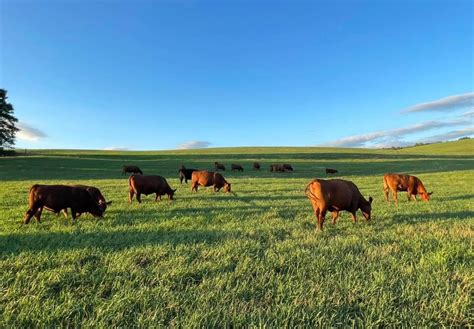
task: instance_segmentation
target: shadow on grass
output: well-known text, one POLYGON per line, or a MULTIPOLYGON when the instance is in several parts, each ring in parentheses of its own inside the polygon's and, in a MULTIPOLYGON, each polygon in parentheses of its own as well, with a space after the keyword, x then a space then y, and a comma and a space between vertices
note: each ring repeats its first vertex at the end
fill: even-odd
POLYGON ((474 218, 474 211, 460 211, 456 212, 450 212, 430 213, 408 214, 394 214, 393 219, 390 223, 387 223, 388 226, 396 225, 401 223, 406 224, 418 223, 431 222, 451 220, 466 220, 474 218))
POLYGON ((165 230, 141 231, 133 229, 125 231, 107 232, 103 231, 82 233, 74 232, 58 232, 13 234, 0 236, 0 255, 6 256, 18 254, 24 252, 58 251, 67 250, 89 248, 96 248, 115 251, 133 247, 150 245, 167 244, 174 246, 186 244, 195 244, 202 243, 211 245, 231 237, 231 233, 214 230, 165 230))

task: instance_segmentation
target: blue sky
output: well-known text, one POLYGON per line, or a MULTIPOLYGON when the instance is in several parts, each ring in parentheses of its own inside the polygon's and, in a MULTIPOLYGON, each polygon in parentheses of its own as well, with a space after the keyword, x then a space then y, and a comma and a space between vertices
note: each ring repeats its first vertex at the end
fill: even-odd
POLYGON ((7 89, 23 131, 18 135, 17 146, 22 148, 149 149, 174 149, 180 147, 263 146, 301 146, 324 145, 381 147, 473 135, 473 1, 465 1, 125 1, 44 1, 0 0, 0 87, 7 89))

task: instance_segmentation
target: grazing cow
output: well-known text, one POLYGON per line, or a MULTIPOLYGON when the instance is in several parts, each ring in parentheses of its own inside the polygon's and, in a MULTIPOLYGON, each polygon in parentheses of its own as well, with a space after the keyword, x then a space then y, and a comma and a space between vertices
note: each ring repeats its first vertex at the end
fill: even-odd
POLYGON ((214 192, 218 192, 223 186, 225 192, 231 192, 231 184, 227 182, 223 176, 219 173, 215 172, 201 171, 196 171, 192 173, 192 184, 191 191, 197 191, 199 186, 207 187, 212 185, 214 192))
POLYGON ((260 170, 261 167, 259 163, 258 162, 254 162, 253 165, 253 169, 256 170, 260 170))
POLYGON ((171 188, 164 177, 155 175, 143 176, 145 175, 132 175, 129 179, 129 203, 131 203, 133 198, 134 194, 136 194, 136 198, 139 203, 141 203, 141 194, 147 195, 152 194, 156 194, 155 201, 161 200, 161 196, 167 194, 169 199, 169 200, 173 200, 173 196, 176 190, 171 188))
POLYGON ((231 170, 234 171, 241 171, 243 172, 244 170, 242 166, 238 164, 231 164, 231 170))
POLYGON ((286 172, 287 170, 283 165, 277 164, 274 164, 270 165, 270 171, 273 172, 286 172))
POLYGON ((40 222, 43 208, 45 208, 58 214, 63 209, 71 208, 72 219, 75 220, 78 214, 88 212, 97 217, 103 217, 103 211, 101 207, 94 197, 85 189, 81 187, 62 185, 42 185, 34 184, 29 191, 29 208, 24 217, 24 224, 28 224, 33 216, 40 222))
MULTIPOLYGON (((107 202, 106 200, 99 189, 95 187, 91 186, 79 185, 73 185, 73 187, 77 187, 86 189, 93 198, 99 205, 99 206, 104 214, 105 213, 107 206, 111 204, 112 200, 107 202)), ((62 210, 63 214, 67 219, 67 208, 62 210)), ((44 207, 45 210, 51 211, 56 213, 58 213, 53 210, 48 208, 49 207, 44 207)), ((77 213, 76 218, 80 216, 81 214, 82 213, 77 213)))
POLYGON ((215 165, 215 169, 216 171, 221 170, 225 171, 225 166, 222 164, 218 162, 215 162, 214 165, 215 165))
POLYGON ((327 168, 325 170, 327 175, 328 174, 334 174, 338 173, 338 170, 329 168, 327 168))
POLYGON ((197 169, 185 168, 183 164, 180 169, 178 171, 181 184, 182 184, 183 180, 184 180, 187 185, 188 180, 191 180, 192 172, 197 171, 197 169))
POLYGON ((287 171, 293 171, 293 169, 291 165, 289 164, 283 164, 284 169, 287 171))
POLYGON ((349 181, 337 179, 330 180, 314 179, 306 186, 306 194, 310 201, 314 210, 315 215, 317 219, 319 229, 323 231, 323 225, 327 211, 332 211, 333 224, 335 224, 340 211, 345 210, 351 213, 353 222, 356 222, 356 212, 359 208, 361 210, 366 220, 370 220, 371 214, 371 209, 372 197, 369 197, 368 201, 364 198, 355 184, 349 181))
POLYGON ((131 166, 124 165, 122 171, 122 175, 125 175, 126 173, 139 174, 144 174, 138 166, 134 166, 130 165, 131 166))
POLYGON ((389 189, 392 193, 392 196, 395 202, 398 203, 397 196, 397 191, 407 191, 408 202, 413 198, 416 202, 416 195, 420 194, 422 199, 429 202, 430 196, 433 192, 427 192, 423 184, 420 179, 414 176, 409 175, 397 174, 389 173, 384 175, 383 180, 383 188, 385 196, 386 201, 388 201, 389 189))

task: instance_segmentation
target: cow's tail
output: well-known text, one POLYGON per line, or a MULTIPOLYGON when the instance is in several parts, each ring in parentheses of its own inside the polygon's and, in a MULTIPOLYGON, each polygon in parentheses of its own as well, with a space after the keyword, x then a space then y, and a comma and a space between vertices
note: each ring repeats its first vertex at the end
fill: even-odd
POLYGON ((307 197, 311 200, 316 201, 321 201, 321 200, 317 195, 312 192, 310 186, 314 183, 318 183, 316 184, 320 185, 319 181, 316 179, 314 179, 308 183, 305 189, 305 193, 307 197))
POLYGON ((128 181, 129 188, 131 191, 132 187, 132 178, 136 175, 132 174, 129 178, 128 181))
POLYGON ((386 191, 389 189, 388 183, 387 180, 387 175, 384 175, 383 180, 383 190, 386 191))

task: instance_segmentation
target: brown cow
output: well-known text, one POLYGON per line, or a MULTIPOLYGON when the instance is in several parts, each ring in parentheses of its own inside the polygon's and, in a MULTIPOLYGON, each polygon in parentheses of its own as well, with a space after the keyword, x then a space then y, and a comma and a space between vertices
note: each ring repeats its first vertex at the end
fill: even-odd
POLYGON ((129 165, 124 165, 122 171, 122 175, 125 175, 126 173, 139 174, 143 174, 142 170, 137 166, 129 165))
POLYGON ((219 173, 215 172, 201 171, 196 171, 192 173, 192 184, 191 191, 197 191, 199 185, 204 187, 213 186, 214 192, 218 192, 224 186, 224 192, 231 192, 231 184, 227 182, 223 176, 219 173))
POLYGON ((398 203, 397 196, 397 191, 407 191, 408 202, 413 198, 416 202, 416 195, 420 194, 422 199, 429 202, 430 196, 433 192, 427 192, 421 180, 414 176, 409 175, 397 174, 389 173, 384 175, 383 180, 383 188, 385 196, 386 201, 388 201, 389 189, 392 193, 392 196, 395 202, 398 203))
POLYGON ((325 170, 326 174, 333 174, 338 173, 338 170, 329 168, 326 168, 325 170))
POLYGON ((327 211, 332 211, 333 224, 335 224, 340 211, 345 210, 351 213, 353 222, 356 222, 356 212, 359 208, 361 210, 366 220, 370 220, 371 214, 371 209, 372 197, 369 197, 368 201, 364 198, 355 184, 349 181, 337 179, 328 180, 314 179, 306 186, 306 194, 310 201, 314 210, 315 215, 317 219, 319 229, 323 231, 323 225, 327 211))
POLYGON ((103 211, 98 203, 86 189, 78 187, 63 185, 42 185, 34 184, 29 191, 29 208, 24 217, 24 224, 28 224, 34 215, 39 223, 41 220, 41 215, 43 208, 45 208, 58 214, 63 209, 71 208, 71 211, 72 218, 74 221, 78 214, 88 212, 97 217, 103 217, 103 211))
POLYGON ((256 170, 260 170, 261 167, 259 163, 258 162, 254 162, 253 165, 253 169, 256 170))
POLYGON ((215 167, 215 171, 221 170, 225 171, 225 166, 222 164, 218 162, 216 162, 214 163, 215 167))
POLYGON ((231 164, 231 170, 233 171, 238 170, 236 171, 241 171, 243 172, 244 170, 242 166, 238 164, 231 164))
POLYGON ((136 194, 136 198, 139 203, 141 203, 141 194, 147 195, 155 193, 156 194, 155 201, 161 200, 161 196, 167 194, 169 199, 169 200, 173 200, 173 196, 176 190, 171 188, 164 177, 155 175, 144 176, 142 175, 132 175, 129 179, 129 203, 131 203, 133 198, 134 194, 136 194))
MULTIPOLYGON (((73 187, 78 187, 86 189, 93 198, 99 205, 103 213, 106 211, 107 206, 111 204, 112 200, 107 202, 106 200, 99 189, 95 187, 91 186, 79 185, 73 185, 73 187)), ((62 210, 63 214, 67 219, 67 208, 62 210)), ((49 207, 44 207, 45 210, 51 211, 56 213, 58 213, 53 210, 48 208, 49 207)), ((76 218, 80 216, 81 214, 82 213, 77 213, 76 218)))

